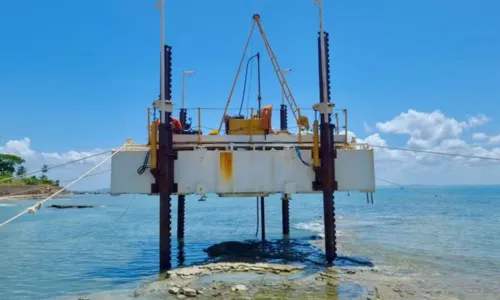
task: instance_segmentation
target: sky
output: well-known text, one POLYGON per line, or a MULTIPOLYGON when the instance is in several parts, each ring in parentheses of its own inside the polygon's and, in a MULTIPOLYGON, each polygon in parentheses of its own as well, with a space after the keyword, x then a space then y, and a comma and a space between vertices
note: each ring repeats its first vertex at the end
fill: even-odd
MULTIPOLYGON (((500 2, 491 0, 476 1, 324 0, 325 29, 330 36, 331 92, 336 108, 349 110, 349 132, 367 143, 500 158, 500 108, 497 103, 500 95, 500 2)), ((29 170, 39 169, 43 164, 53 165, 121 145, 129 137, 139 144, 146 142, 146 109, 159 95, 160 26, 156 0, 15 1, 3 0, 0 5, 0 151, 22 155, 29 170)), ((281 68, 292 68, 286 76, 297 103, 305 111, 319 101, 317 35, 319 25, 317 4, 303 0, 211 0, 165 0, 165 37, 173 52, 173 103, 180 108, 182 72, 190 69, 196 73, 186 78, 185 99, 189 115, 197 125, 196 108, 222 108, 226 103, 251 25, 253 13, 258 13, 281 68)), ((495 162, 435 156, 376 148, 376 174, 379 178, 403 184, 500 184, 499 164, 495 162)), ((281 90, 259 33, 255 32, 246 57, 261 53, 263 105, 271 104, 277 109, 281 103, 281 90)), ((105 157, 96 157, 76 165, 51 170, 48 176, 62 180, 75 178, 105 157)), ((79 182, 74 189, 108 188, 110 174, 105 172, 79 182)), ((257 87, 256 68, 253 64, 249 71, 249 91, 243 107, 256 107, 257 87)), ((223 113, 221 109, 202 112, 203 128, 217 128, 223 113)), ((237 84, 230 108, 238 108, 242 97, 244 69, 237 84)), ((276 113, 272 123, 279 128, 276 113)), ((110 169, 108 163, 98 170, 110 169)))

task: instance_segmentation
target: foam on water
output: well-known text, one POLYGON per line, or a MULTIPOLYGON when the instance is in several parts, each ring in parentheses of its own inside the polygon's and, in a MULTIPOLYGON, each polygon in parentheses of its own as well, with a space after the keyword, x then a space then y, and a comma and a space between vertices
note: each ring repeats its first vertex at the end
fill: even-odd
MULTIPOLYGON (((324 238, 324 224, 323 220, 315 220, 308 222, 295 224, 294 227, 297 229, 309 231, 322 238, 324 238)), ((337 237, 338 236, 345 236, 346 234, 340 230, 336 230, 337 237)), ((339 221, 338 220, 342 220, 342 217, 337 217, 337 223, 339 221)))

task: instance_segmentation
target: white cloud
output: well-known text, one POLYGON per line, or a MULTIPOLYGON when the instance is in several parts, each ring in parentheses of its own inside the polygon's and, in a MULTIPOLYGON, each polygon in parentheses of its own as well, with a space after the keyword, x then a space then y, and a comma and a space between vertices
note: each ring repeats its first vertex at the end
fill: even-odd
POLYGON ((469 117, 467 121, 468 127, 475 127, 483 125, 491 120, 490 118, 482 114, 477 114, 479 115, 469 117))
POLYGON ((500 135, 498 135, 494 136, 488 137, 488 143, 493 144, 500 144, 500 135))
POLYGON ((484 140, 488 139, 488 136, 484 133, 478 132, 480 133, 474 133, 472 136, 473 139, 476 140, 484 140))
MULTIPOLYGON (((96 149, 89 151, 49 152, 39 152, 31 148, 31 141, 28 137, 18 140, 10 140, 4 146, 0 146, 0 153, 6 153, 20 156, 26 160, 25 166, 29 172, 38 171, 43 165, 54 166, 80 159, 106 151, 105 149, 96 149)), ((80 161, 56 168, 50 169, 47 174, 48 177, 55 180, 60 180, 62 185, 68 184, 68 180, 73 179, 81 175, 97 164, 104 160, 110 153, 88 158, 80 161)), ((104 188, 109 186, 109 172, 105 172, 100 174, 86 178, 69 188, 74 190, 104 188)), ((110 160, 98 168, 95 173, 101 172, 110 168, 110 160)), ((42 175, 37 173, 36 176, 42 175)))
POLYGON ((369 133, 373 132, 373 128, 368 125, 367 122, 364 122, 364 129, 366 133, 369 133))
MULTIPOLYGON (((480 126, 490 119, 482 114, 471 117, 459 119, 448 117, 438 110, 431 112, 421 112, 413 110, 409 110, 389 120, 376 123, 376 130, 364 138, 357 136, 357 142, 366 143, 375 146, 408 148, 447 153, 455 153, 469 156, 488 157, 500 159, 500 148, 493 144, 500 144, 500 136, 489 136, 478 131, 472 135, 473 140, 489 142, 483 144, 466 142, 465 132, 471 128, 480 126), (399 136, 394 140, 394 134, 399 136)), ((500 184, 500 161, 440 155, 374 147, 376 170, 376 177, 402 184, 500 184)), ((0 151, 19 155, 26 159, 26 165, 29 170, 36 170, 41 168, 43 164, 56 165, 104 151, 103 149, 96 149, 88 151, 49 152, 40 152, 32 149, 29 138, 7 142, 0 151)), ((104 159, 107 155, 102 155, 49 171, 49 176, 54 179, 65 180, 77 177, 104 159)), ((74 188, 76 189, 93 189, 109 187, 109 172, 86 178, 74 188)), ((110 162, 106 162, 99 170, 105 170, 110 168, 110 162)), ((354 132, 348 131, 348 138, 356 137, 354 132)))
MULTIPOLYGON (((347 131, 347 135, 349 143, 351 141, 353 137, 356 137, 356 134, 355 133, 351 131, 347 131)), ((345 133, 345 129, 341 130, 339 130, 339 135, 344 135, 345 133)))
POLYGON ((430 113, 420 112, 410 109, 407 113, 402 113, 389 121, 376 123, 377 128, 381 133, 401 134, 405 134, 409 136, 409 140, 407 141, 407 145, 413 148, 423 149, 432 147, 440 143, 445 140, 458 138, 462 134, 465 129, 479 126, 485 123, 490 119, 483 115, 473 116, 464 121, 458 121, 453 118, 449 118, 440 111, 436 110, 430 113))
MULTIPOLYGON (((462 137, 465 130, 483 125, 491 119, 481 114, 467 118, 461 121, 448 117, 438 110, 429 113, 412 110, 408 110, 408 112, 402 113, 388 121, 376 123, 376 127, 380 132, 371 135, 364 139, 366 143, 376 146, 388 146, 386 139, 390 139, 391 135, 381 136, 385 134, 393 134, 407 136, 406 145, 398 147, 405 148, 420 149, 426 151, 431 151, 500 159, 500 148, 487 148, 467 143, 462 137)), ((494 175, 500 171, 500 161, 459 157, 395 150, 375 148, 376 170, 377 176, 400 183, 427 184, 500 184, 500 180, 494 175)), ((472 139, 479 140, 488 139, 488 143, 500 142, 500 135, 496 137, 489 137, 483 133, 475 133, 472 139)))

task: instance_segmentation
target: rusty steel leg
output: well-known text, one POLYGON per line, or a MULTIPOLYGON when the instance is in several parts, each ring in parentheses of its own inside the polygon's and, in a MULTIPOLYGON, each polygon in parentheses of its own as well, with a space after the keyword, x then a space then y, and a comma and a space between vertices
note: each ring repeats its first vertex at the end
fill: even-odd
POLYGON ((330 124, 326 123, 321 123, 321 163, 322 173, 323 193, 324 215, 325 246, 326 254, 326 261, 330 264, 336 259, 336 245, 334 212, 333 205, 334 205, 333 196, 334 189, 333 188, 334 175, 332 151, 333 147, 330 131, 330 124))
POLYGON ((261 204, 261 237, 262 241, 264 241, 266 240, 265 223, 265 197, 261 196, 260 198, 261 204))
POLYGON ((184 234, 185 228, 184 230, 185 220, 185 195, 178 195, 178 206, 177 227, 177 238, 179 242, 183 242, 184 238, 184 234))
MULTIPOLYGON (((172 130, 170 122, 161 123, 159 127, 159 149, 158 164, 159 170, 158 179, 158 183, 160 198, 160 222, 159 226, 160 251, 160 273, 170 269, 171 269, 171 195, 173 192, 173 162, 173 141, 172 130)), ((164 116, 165 120, 170 120, 171 113, 166 112, 164 116)))
MULTIPOLYGON (((334 192, 337 188, 335 176, 335 165, 336 151, 334 148, 334 126, 331 122, 331 114, 325 115, 326 111, 320 114, 321 118, 320 131, 320 156, 321 160, 320 173, 321 183, 323 191, 324 217, 325 244, 326 256, 326 261, 330 264, 337 258, 336 248, 336 231, 335 227, 334 192)), ((329 36, 327 32, 324 32, 325 70, 323 70, 323 66, 321 58, 321 45, 320 36, 318 36, 319 89, 320 87, 321 102, 325 104, 331 102, 330 87, 329 52, 329 36), (325 79, 326 86, 322 86, 325 79), (326 73, 326 78, 323 77, 323 73, 326 73)))
POLYGON ((177 244, 178 250, 177 256, 178 260, 178 266, 182 266, 184 264, 185 260, 185 247, 184 242, 182 242, 178 241, 178 246, 177 244))
POLYGON ((284 193, 283 195, 282 202, 282 226, 283 238, 288 238, 290 233, 290 226, 289 207, 289 194, 284 193))

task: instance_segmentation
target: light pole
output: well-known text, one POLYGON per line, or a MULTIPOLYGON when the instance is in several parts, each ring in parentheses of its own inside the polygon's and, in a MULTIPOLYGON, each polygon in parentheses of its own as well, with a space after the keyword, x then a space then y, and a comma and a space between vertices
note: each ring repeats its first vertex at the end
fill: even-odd
MULTIPOLYGON (((283 76, 287 73, 293 70, 289 68, 287 69, 282 70, 283 76)), ((282 105, 285 105, 285 95, 283 91, 282 92, 282 105)))
MULTIPOLYGON (((322 70, 322 83, 323 89, 322 96, 322 100, 321 102, 327 103, 328 101, 327 90, 327 84, 326 63, 326 59, 324 35, 323 12, 323 5, 322 0, 313 0, 317 5, 318 3, 319 10, 319 14, 320 36, 320 55, 322 70)), ((323 116, 325 122, 329 122, 328 116, 329 115, 325 113, 323 116)))
POLYGON ((185 109, 185 79, 186 75, 191 75, 195 74, 195 71, 183 71, 182 82, 182 104, 181 108, 184 109, 185 109))
MULTIPOLYGON (((165 100, 165 47, 164 20, 165 16, 164 11, 164 0, 159 0, 154 6, 160 10, 160 44, 161 48, 160 69, 160 105, 159 109, 160 113, 160 122, 165 124, 165 114, 166 109, 165 100)), ((169 101, 172 99, 168 99, 169 101)))

